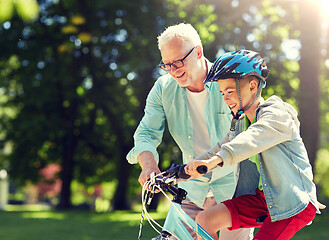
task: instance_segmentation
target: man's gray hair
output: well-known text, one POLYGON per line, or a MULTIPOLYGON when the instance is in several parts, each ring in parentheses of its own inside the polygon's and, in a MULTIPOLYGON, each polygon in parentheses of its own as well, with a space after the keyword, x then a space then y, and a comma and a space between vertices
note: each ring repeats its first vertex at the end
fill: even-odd
POLYGON ((190 42, 195 46, 200 45, 202 48, 202 45, 200 37, 198 33, 192 25, 187 23, 178 23, 180 24, 170 26, 166 28, 164 32, 158 36, 158 47, 160 51, 162 47, 162 46, 174 38, 179 38, 185 41, 190 42))

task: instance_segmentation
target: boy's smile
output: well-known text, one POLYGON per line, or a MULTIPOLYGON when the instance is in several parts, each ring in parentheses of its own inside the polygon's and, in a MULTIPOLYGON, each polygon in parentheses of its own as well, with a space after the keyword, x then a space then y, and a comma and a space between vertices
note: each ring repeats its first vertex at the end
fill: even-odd
POLYGON ((240 107, 240 102, 238 94, 236 88, 236 83, 234 78, 229 78, 231 79, 220 80, 219 79, 218 84, 220 88, 220 92, 221 92, 224 98, 224 102, 229 106, 232 111, 236 114, 240 107))
MULTIPOLYGON (((234 78, 230 78, 228 79, 218 80, 218 84, 220 88, 220 92, 223 94, 225 105, 226 103, 234 114, 238 114, 236 113, 243 108, 243 109, 252 104, 256 94, 257 90, 258 83, 254 80, 242 79, 239 80, 240 90, 240 94, 241 98, 242 106, 241 105, 238 93, 236 87, 236 82, 234 78)), ((252 108, 250 109, 249 109, 245 112, 248 117, 253 117, 254 115, 253 111, 256 109, 252 108)), ((256 108, 258 104, 258 101, 256 101, 256 106, 255 104, 256 108)))

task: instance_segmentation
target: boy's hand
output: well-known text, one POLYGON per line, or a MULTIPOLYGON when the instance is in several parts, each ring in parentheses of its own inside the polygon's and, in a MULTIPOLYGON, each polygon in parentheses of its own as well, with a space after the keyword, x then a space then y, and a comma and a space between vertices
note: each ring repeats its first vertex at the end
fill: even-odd
POLYGON ((207 160, 194 160, 189 163, 185 168, 185 172, 190 175, 191 175, 192 178, 198 178, 204 174, 200 174, 197 170, 198 167, 203 165, 207 167, 208 168, 208 172, 212 170, 217 167, 218 167, 218 164, 222 163, 222 159, 221 158, 217 156, 213 156, 213 157, 207 160))
POLYGON ((325 209, 326 207, 327 206, 319 202, 318 203, 318 208, 321 210, 325 209))
POLYGON ((195 178, 195 179, 203 175, 201 174, 196 170, 199 166, 203 165, 207 166, 207 160, 193 160, 188 164, 186 165, 184 169, 185 169, 185 172, 193 178, 195 178))

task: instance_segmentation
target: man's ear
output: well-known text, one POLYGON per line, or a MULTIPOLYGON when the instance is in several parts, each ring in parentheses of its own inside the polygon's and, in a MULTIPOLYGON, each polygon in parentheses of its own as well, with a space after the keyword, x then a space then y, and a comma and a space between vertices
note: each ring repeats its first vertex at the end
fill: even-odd
POLYGON ((202 59, 201 58, 203 55, 203 50, 201 46, 199 45, 196 46, 196 47, 198 58, 198 59, 202 59))

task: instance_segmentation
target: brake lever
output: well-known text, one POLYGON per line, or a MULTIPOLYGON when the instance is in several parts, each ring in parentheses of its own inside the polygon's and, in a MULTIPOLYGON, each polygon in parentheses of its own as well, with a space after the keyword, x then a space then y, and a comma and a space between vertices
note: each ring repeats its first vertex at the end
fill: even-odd
POLYGON ((155 189, 156 177, 156 173, 154 172, 153 171, 150 175, 150 184, 152 187, 148 197, 147 205, 150 205, 155 193, 155 189))
POLYGON ((150 205, 152 200, 154 196, 155 190, 155 185, 153 185, 148 198, 147 205, 150 205))

